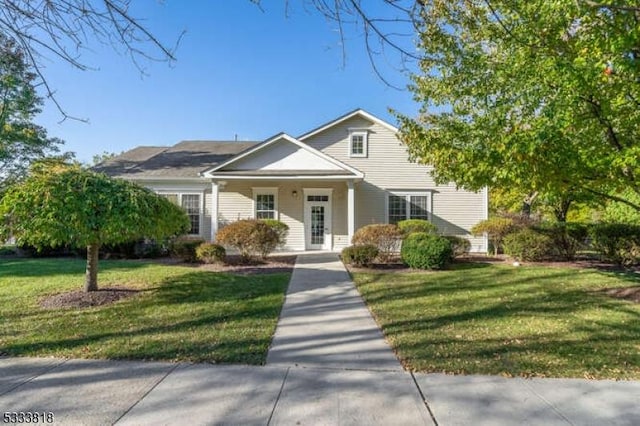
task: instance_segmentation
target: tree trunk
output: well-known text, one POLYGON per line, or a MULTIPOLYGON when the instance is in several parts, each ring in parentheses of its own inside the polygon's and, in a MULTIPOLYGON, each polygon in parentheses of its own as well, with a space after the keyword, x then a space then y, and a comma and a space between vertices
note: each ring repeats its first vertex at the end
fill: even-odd
POLYGON ((567 220, 567 216, 573 200, 570 198, 562 198, 558 205, 554 207, 554 214, 558 222, 565 223, 567 220))
POLYGON ((525 218, 530 218, 533 203, 537 197, 538 196, 538 192, 536 190, 535 192, 529 193, 523 200, 521 210, 521 216, 525 218))
POLYGON ((97 281, 98 265, 99 243, 93 243, 87 247, 86 279, 84 288, 85 292, 97 291, 98 289, 97 281))

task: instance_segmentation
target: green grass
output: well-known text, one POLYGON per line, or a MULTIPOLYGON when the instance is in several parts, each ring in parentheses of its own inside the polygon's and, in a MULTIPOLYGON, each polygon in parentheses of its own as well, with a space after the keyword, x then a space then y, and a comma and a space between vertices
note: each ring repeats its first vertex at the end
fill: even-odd
POLYGON ((220 363, 263 364, 283 302, 289 274, 278 274, 243 276, 203 271, 194 268, 162 265, 137 261, 100 261, 99 287, 124 286, 143 290, 133 297, 100 307, 80 309, 43 309, 38 302, 47 295, 82 289, 85 261, 73 259, 0 259, 0 354, 27 356, 51 356, 93 358, 206 361, 220 363))
POLYGON ((417 273, 354 273, 354 280, 388 339, 406 368, 418 371, 475 374, 498 374, 520 376, 574 377, 625 379, 640 379, 640 304, 612 298, 596 291, 604 288, 640 286, 640 276, 632 274, 616 274, 587 270, 529 266, 517 268, 505 265, 459 264, 448 271, 417 273))

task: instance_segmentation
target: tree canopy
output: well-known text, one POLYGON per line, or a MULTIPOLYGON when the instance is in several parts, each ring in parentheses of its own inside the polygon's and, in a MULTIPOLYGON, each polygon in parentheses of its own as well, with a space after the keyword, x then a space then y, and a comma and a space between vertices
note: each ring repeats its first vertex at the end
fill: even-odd
POLYGON ((29 166, 33 161, 55 153, 62 141, 58 139, 48 137, 47 132, 43 127, 34 124, 33 119, 41 110, 42 100, 37 94, 34 82, 36 76, 30 69, 25 59, 23 51, 12 41, 0 34, 0 187, 5 180, 15 180, 24 175, 29 166))
POLYGON ((21 183, 9 188, 0 202, 0 241, 12 236, 21 244, 28 244, 36 247, 69 245, 76 247, 87 247, 87 276, 85 291, 97 290, 97 264, 99 247, 104 244, 116 244, 146 238, 159 239, 187 232, 189 228, 189 221, 184 211, 165 198, 133 183, 85 170, 77 166, 58 165, 38 170, 21 183))
MULTIPOLYGON (((640 8, 609 5, 593 1, 551 0, 520 1, 514 0, 487 0, 479 2, 455 1, 424 1, 419 24, 420 73, 414 76, 411 89, 422 108, 418 117, 400 116, 401 138, 407 145, 412 159, 434 165, 434 176, 439 183, 452 181, 464 188, 476 190, 484 186, 515 188, 565 202, 567 198, 618 198, 614 194, 629 188, 640 194, 637 178, 640 169, 640 8)), ((640 210, 640 204, 625 200, 628 205, 640 210)))

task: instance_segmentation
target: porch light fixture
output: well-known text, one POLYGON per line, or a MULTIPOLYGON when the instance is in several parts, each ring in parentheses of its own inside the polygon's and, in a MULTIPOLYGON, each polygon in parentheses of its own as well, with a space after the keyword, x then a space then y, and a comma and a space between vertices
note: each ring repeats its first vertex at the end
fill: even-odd
POLYGON ((297 190, 293 190, 291 194, 293 198, 297 198, 298 197, 298 193, 297 190))

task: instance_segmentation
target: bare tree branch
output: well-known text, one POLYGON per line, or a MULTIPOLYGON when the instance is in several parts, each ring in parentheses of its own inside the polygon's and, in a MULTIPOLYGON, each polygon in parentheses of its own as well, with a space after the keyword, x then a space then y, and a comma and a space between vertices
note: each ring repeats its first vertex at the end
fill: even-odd
MULTIPOLYGON (((346 63, 348 35, 352 34, 352 29, 362 38, 367 55, 373 70, 380 80, 389 86, 398 89, 385 74, 380 64, 382 58, 397 71, 408 71, 409 64, 417 62, 421 59, 415 49, 415 39, 421 20, 420 12, 425 5, 425 1, 415 0, 385 0, 373 2, 369 0, 304 0, 304 4, 322 16, 328 21, 336 25, 341 49, 343 67, 346 63), (375 13, 371 10, 375 7, 375 13)), ((288 15, 289 1, 285 0, 285 8, 288 15)), ((261 0, 250 0, 253 4, 260 5, 261 0)))
POLYGON ((175 61, 175 50, 184 33, 180 34, 174 47, 169 47, 160 40, 130 12, 131 0, 0 0, 0 34, 16 42, 24 51, 45 89, 47 98, 51 99, 65 119, 74 118, 66 113, 56 98, 55 92, 50 85, 43 71, 43 60, 52 56, 63 61, 80 70, 92 68, 82 60, 82 53, 94 42, 111 45, 116 51, 127 55, 140 72, 144 72, 143 62, 150 61, 171 62, 175 61))

